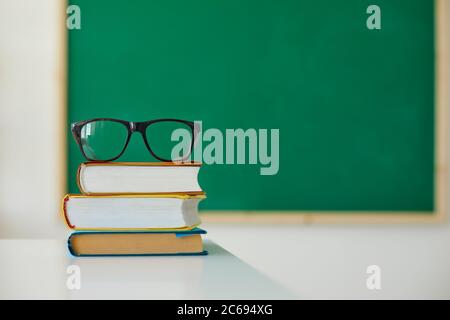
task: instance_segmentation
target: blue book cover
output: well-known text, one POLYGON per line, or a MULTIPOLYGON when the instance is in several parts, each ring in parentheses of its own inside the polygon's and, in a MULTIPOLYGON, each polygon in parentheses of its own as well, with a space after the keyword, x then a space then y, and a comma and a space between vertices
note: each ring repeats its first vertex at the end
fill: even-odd
POLYGON ((92 252, 92 250, 86 250, 89 252, 80 252, 79 248, 76 248, 81 246, 76 243, 78 238, 94 235, 106 236, 102 237, 105 241, 110 236, 111 244, 120 237, 121 241, 127 238, 131 240, 130 247, 133 247, 140 243, 133 242, 133 239, 140 239, 143 237, 133 237, 133 235, 158 234, 174 234, 176 239, 198 235, 206 234, 205 230, 199 228, 195 228, 191 230, 169 231, 166 230, 156 231, 80 231, 72 233, 68 239, 68 247, 69 251, 72 255, 77 257, 96 256, 175 256, 207 255, 208 254, 206 250, 191 252, 179 251, 181 252, 166 252, 168 253, 160 252, 156 253, 150 252, 142 252, 132 253, 133 249, 129 249, 130 253, 101 253, 101 246, 96 252, 92 252), (131 235, 131 237, 127 237, 127 235, 131 235))

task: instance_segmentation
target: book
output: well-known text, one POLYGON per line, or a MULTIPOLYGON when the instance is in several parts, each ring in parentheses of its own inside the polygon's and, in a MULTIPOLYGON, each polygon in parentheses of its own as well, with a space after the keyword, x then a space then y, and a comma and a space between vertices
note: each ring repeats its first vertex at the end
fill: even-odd
POLYGON ((69 228, 77 230, 156 230, 161 229, 166 230, 181 229, 188 230, 193 228, 201 223, 198 213, 198 205, 201 200, 205 198, 204 194, 194 196, 190 195, 168 194, 140 195, 92 196, 68 194, 63 199, 62 211, 64 219, 69 228))
POLYGON ((156 193, 160 194, 167 193, 202 194, 201 186, 199 186, 197 177, 201 164, 193 162, 187 163, 155 162, 88 162, 80 164, 77 175, 77 181, 80 191, 84 194, 94 195, 97 194, 149 194, 156 193))
POLYGON ((203 229, 196 228, 190 231, 168 232, 76 232, 71 235, 68 240, 68 247, 71 254, 75 256, 85 256, 144 255, 203 255, 207 254, 203 247, 201 235, 206 233, 203 229))

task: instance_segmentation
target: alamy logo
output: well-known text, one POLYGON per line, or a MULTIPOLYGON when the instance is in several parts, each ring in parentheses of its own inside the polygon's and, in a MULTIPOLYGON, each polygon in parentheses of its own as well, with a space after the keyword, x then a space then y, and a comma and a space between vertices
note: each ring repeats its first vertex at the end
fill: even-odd
POLYGON ((368 279, 367 277, 366 283, 367 289, 372 290, 381 290, 381 268, 377 265, 369 265, 366 270, 366 273, 369 274, 368 279))
POLYGON ((66 25, 69 30, 72 30, 77 29, 77 30, 81 29, 81 10, 79 6, 75 5, 71 5, 67 7, 66 12, 68 16, 66 20, 66 25))
POLYGON ((75 265, 69 265, 66 270, 66 272, 68 275, 66 282, 67 289, 72 290, 80 290, 81 288, 81 270, 79 266, 75 265))
MULTIPOLYGON (((245 130, 241 128, 231 129, 225 129, 225 133, 217 128, 210 128, 202 132, 202 121, 196 121, 195 126, 198 133, 196 139, 196 146, 192 155, 183 161, 189 161, 194 160, 208 165, 215 164, 223 165, 224 164, 247 164, 254 165, 261 164, 260 175, 276 175, 279 170, 279 129, 259 129, 249 128, 245 130)), ((184 154, 189 154, 191 146, 191 134, 188 129, 180 128, 173 131, 171 135, 171 140, 178 143, 172 148, 171 155, 171 159, 182 159, 184 154)))
POLYGON ((375 5, 371 5, 367 7, 366 13, 371 15, 367 18, 366 25, 369 30, 377 29, 381 29, 381 10, 379 6, 375 5))

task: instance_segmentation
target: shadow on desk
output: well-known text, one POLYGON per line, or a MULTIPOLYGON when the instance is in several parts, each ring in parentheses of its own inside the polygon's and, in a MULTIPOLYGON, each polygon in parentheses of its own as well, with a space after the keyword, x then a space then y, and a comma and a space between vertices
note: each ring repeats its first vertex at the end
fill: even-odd
POLYGON ((209 254, 205 256, 166 256, 134 257, 107 257, 71 258, 67 263, 79 266, 82 277, 80 290, 73 290, 69 292, 69 298, 74 299, 275 299, 292 298, 291 294, 213 242, 206 240, 205 247, 209 254))

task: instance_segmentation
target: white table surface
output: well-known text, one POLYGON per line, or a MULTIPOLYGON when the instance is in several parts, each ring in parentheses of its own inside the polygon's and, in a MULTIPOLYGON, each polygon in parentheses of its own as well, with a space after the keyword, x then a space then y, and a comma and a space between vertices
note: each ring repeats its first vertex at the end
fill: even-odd
POLYGON ((450 299, 450 223, 446 222, 441 224, 373 225, 299 225, 205 224, 204 228, 213 236, 216 242, 259 271, 267 275, 293 292, 298 299, 450 299), (380 269, 381 289, 371 291, 366 285, 369 275, 366 268, 371 265, 377 265, 380 269))
POLYGON ((134 257, 73 257, 69 255, 64 240, 17 240, 0 240, 0 299, 169 299, 280 299, 293 298, 291 293, 213 242, 205 239, 205 247, 210 252, 208 256, 134 257), (81 290, 69 290, 66 284, 68 278, 67 269, 71 265, 80 266, 81 276, 81 290))

